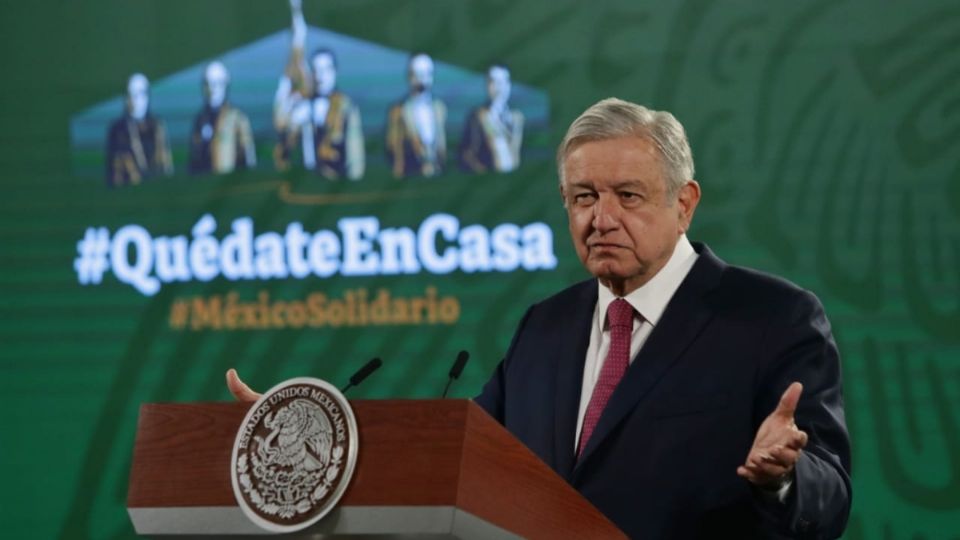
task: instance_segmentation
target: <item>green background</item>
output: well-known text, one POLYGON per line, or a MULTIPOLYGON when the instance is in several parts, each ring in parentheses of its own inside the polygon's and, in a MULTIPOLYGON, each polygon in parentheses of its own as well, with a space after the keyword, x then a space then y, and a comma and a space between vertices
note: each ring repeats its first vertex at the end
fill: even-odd
MULTIPOLYGON (((4 538, 132 538, 124 500, 138 406, 142 402, 227 400, 222 373, 233 365, 258 389, 306 373, 340 384, 368 357, 383 356, 386 366, 351 398, 436 397, 457 350, 468 349, 473 358, 452 394, 474 396, 500 357, 525 306, 585 276, 570 246, 549 153, 568 123, 590 103, 611 95, 672 111, 688 129, 704 194, 690 237, 705 242, 726 261, 774 272, 816 292, 827 308, 843 358, 846 410, 853 446, 854 507, 846 538, 960 539, 960 46, 960 5, 948 1, 688 2, 469 1, 373 0, 306 2, 307 24, 399 50, 430 52, 436 60, 476 72, 501 59, 511 66, 514 79, 550 96, 550 128, 528 138, 524 165, 514 174, 469 176, 454 172, 437 179, 397 183, 389 178, 381 158, 371 158, 365 180, 355 184, 325 182, 298 170, 280 176, 267 168, 215 178, 176 176, 129 189, 107 190, 102 178, 77 175, 72 165, 68 122, 80 110, 120 94, 128 74, 140 70, 157 79, 290 27, 285 1, 6 2, 0 22, 2 97, 0 104, 0 369, 2 400, 0 520, 4 538), (463 224, 544 221, 553 228, 559 267, 554 271, 295 280, 266 283, 175 284, 149 299, 108 275, 101 286, 79 286, 72 265, 85 228, 139 223, 155 234, 185 234, 205 211, 218 217, 220 238, 233 218, 249 214, 260 232, 301 220, 308 230, 333 229, 339 217, 377 214, 383 227, 414 226, 434 212, 454 213, 463 224), (459 298, 463 312, 457 325, 230 332, 175 332, 167 323, 173 299, 238 291, 248 298, 264 287, 276 298, 297 298, 318 290, 332 296, 357 287, 420 295, 428 284, 459 298), (282 179, 304 193, 387 193, 391 203, 288 205, 269 186, 282 179)), ((383 145, 369 133, 369 156, 379 156, 383 145)))

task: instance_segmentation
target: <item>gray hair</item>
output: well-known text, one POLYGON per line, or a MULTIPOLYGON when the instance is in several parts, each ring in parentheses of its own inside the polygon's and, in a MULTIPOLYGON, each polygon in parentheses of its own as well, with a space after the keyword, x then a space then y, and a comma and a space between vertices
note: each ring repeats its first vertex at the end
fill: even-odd
POLYGON ((558 148, 556 157, 561 187, 563 186, 563 163, 570 153, 583 143, 626 137, 639 137, 651 140, 658 150, 663 162, 667 196, 672 198, 686 182, 693 179, 694 169, 692 154, 684 128, 670 112, 652 110, 640 105, 615 98, 608 98, 598 102, 587 109, 571 124, 558 148))

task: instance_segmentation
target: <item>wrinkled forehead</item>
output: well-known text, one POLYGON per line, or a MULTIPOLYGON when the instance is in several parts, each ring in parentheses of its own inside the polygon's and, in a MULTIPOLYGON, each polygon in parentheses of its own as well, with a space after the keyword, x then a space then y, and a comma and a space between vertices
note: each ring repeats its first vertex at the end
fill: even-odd
POLYGON ((573 138, 567 145, 558 166, 562 185, 570 182, 573 178, 582 179, 584 173, 612 176, 622 180, 631 178, 658 179, 665 182, 665 163, 661 153, 652 139, 646 136, 586 137, 573 138))

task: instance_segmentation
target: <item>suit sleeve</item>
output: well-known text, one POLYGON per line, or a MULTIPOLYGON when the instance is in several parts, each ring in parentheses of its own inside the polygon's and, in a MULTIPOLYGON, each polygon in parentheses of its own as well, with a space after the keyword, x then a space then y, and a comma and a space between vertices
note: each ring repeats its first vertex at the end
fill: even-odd
POLYGON ((850 444, 843 407, 841 369, 838 351, 821 304, 815 296, 804 291, 799 297, 787 322, 771 326, 765 341, 770 360, 760 374, 754 423, 758 427, 768 413, 775 409, 781 395, 793 381, 800 381, 804 387, 795 416, 798 427, 809 435, 808 442, 795 468, 793 485, 785 505, 759 495, 755 498, 769 536, 786 536, 792 538, 838 538, 845 528, 851 505, 850 444))
POLYGON ((535 306, 531 306, 526 312, 521 320, 513 337, 506 356, 500 361, 491 377, 484 386, 480 395, 473 399, 479 405, 492 417, 502 424, 506 421, 505 415, 506 403, 506 375, 517 343, 535 306))

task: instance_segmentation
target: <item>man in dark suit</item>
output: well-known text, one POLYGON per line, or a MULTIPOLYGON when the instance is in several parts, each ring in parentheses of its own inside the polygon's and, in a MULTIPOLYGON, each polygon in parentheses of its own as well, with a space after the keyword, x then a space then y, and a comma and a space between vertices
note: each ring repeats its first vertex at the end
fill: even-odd
POLYGON ((511 80, 509 68, 501 64, 494 64, 488 69, 487 78, 488 102, 472 110, 466 120, 458 155, 461 167, 465 172, 482 173, 493 171, 506 173, 516 170, 520 164, 524 117, 521 111, 510 108, 511 80))
POLYGON ((213 61, 204 68, 202 81, 204 104, 195 116, 190 138, 188 171, 192 174, 206 174, 210 173, 223 174, 239 169, 253 168, 256 164, 256 155, 254 138, 249 119, 245 113, 232 105, 228 98, 230 74, 225 65, 219 61, 213 61))
POLYGON ((124 113, 121 117, 112 122, 108 130, 106 149, 106 180, 110 187, 139 184, 148 179, 173 174, 173 165, 164 123, 152 114, 150 107, 150 83, 146 76, 140 73, 135 73, 128 79, 124 113))
POLYGON ((690 243, 685 237, 701 195, 684 130, 672 115, 611 98, 592 106, 572 124, 558 151, 560 189, 578 256, 595 279, 579 283, 531 307, 522 319, 505 358, 476 401, 632 538, 833 538, 843 533, 851 502, 849 438, 844 422, 838 353, 820 302, 811 294, 779 278, 725 264, 704 245, 690 243))
POLYGON ((447 109, 443 101, 433 94, 434 63, 431 57, 424 53, 416 53, 410 57, 408 64, 409 93, 405 98, 391 106, 388 112, 386 131, 386 142, 387 160, 394 177, 398 179, 417 176, 432 177, 441 174, 444 170, 446 158, 446 143, 445 128, 447 109))

